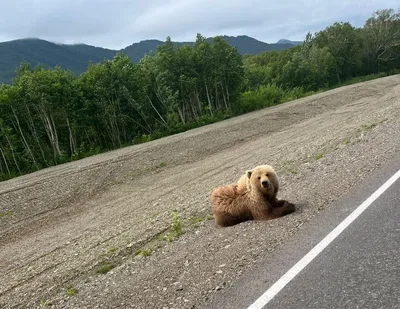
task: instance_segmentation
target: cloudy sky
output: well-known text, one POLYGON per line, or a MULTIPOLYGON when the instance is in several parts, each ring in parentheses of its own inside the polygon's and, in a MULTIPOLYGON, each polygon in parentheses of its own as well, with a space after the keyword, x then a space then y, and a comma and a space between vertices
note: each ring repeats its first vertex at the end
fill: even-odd
POLYGON ((197 32, 207 37, 221 34, 232 35, 248 35, 268 43, 273 43, 282 38, 294 40, 302 40, 308 31, 315 32, 323 29, 336 21, 349 21, 355 26, 362 26, 364 22, 376 9, 391 8, 398 10, 398 0, 370 0, 366 1, 350 0, 281 0, 276 2, 271 0, 104 0, 0 0, 0 41, 31 37, 36 37, 60 43, 83 43, 115 49, 119 49, 138 41, 153 38, 163 40, 169 35, 173 41, 194 40, 197 32))

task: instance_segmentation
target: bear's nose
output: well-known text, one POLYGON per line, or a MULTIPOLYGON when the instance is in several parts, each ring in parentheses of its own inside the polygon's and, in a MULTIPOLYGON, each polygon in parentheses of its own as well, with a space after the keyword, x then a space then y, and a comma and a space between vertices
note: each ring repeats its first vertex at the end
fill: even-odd
POLYGON ((268 188, 269 186, 269 182, 265 180, 266 181, 262 181, 262 184, 264 188, 268 188))

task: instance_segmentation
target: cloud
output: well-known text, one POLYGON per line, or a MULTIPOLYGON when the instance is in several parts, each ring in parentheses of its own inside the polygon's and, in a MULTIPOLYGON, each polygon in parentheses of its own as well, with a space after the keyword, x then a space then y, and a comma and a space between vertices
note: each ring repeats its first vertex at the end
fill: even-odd
POLYGON ((174 40, 194 40, 197 32, 207 37, 221 34, 232 35, 248 35, 267 42, 274 42, 281 38, 296 39, 303 39, 308 31, 315 32, 323 29, 336 21, 350 21, 355 26, 361 26, 368 17, 377 9, 390 8, 397 9, 398 1, 388 0, 383 5, 381 0, 360 1, 304 0, 283 0, 278 2, 259 0, 155 0, 148 1, 138 0, 19 0, 9 1, 3 0, 1 5, 2 15, 0 22, 0 41, 28 37, 37 37, 61 43, 83 43, 117 49, 141 40, 154 38, 163 40, 169 35, 174 40))

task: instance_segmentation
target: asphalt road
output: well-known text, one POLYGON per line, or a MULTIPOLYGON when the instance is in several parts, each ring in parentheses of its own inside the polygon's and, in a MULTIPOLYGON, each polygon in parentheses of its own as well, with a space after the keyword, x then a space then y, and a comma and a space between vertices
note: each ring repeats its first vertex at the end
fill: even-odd
MULTIPOLYGON (((263 307, 268 309, 309 308, 321 309, 328 308, 381 308, 390 309, 400 308, 400 180, 399 178, 338 236, 285 286, 263 307)), ((216 296, 209 308, 249 308, 266 291, 351 213, 366 200, 383 184, 400 169, 400 154, 356 187, 352 192, 333 204, 325 211, 321 213, 320 218, 305 226, 292 240, 283 246, 269 259, 257 265, 232 288, 216 296)))

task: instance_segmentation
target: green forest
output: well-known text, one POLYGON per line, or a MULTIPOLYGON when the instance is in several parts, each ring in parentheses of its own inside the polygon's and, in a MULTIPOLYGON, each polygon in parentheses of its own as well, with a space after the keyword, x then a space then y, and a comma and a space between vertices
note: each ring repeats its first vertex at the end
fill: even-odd
MULTIPOLYGON (((159 40, 144 40, 130 45, 120 50, 114 50, 83 44, 59 44, 36 38, 27 38, 23 39, 15 40, 4 42, 0 42, 0 83, 10 83, 15 75, 15 70, 23 60, 34 66, 40 64, 45 68, 52 68, 57 65, 65 70, 69 70, 78 75, 86 71, 89 62, 97 63, 102 61, 111 59, 118 53, 127 55, 133 63, 137 63, 142 59, 144 55, 152 51, 156 51, 158 46, 166 44, 159 40)), ((274 50, 280 51, 302 43, 297 41, 280 40, 274 44, 269 44, 244 35, 234 36, 224 36, 221 37, 232 46, 236 47, 241 55, 248 54, 254 55, 261 52, 274 50)), ((178 42, 174 41, 173 44, 178 47, 185 45, 193 46, 195 42, 178 42)), ((208 42, 212 43, 213 38, 207 38, 208 42)))
POLYGON ((210 42, 198 33, 194 45, 177 46, 169 39, 153 53, 145 56, 137 63, 133 63, 126 55, 116 54, 113 59, 90 65, 80 76, 57 67, 46 69, 40 66, 32 67, 26 63, 21 63, 12 84, 0 84, 0 181, 50 166, 74 160, 124 146, 140 143, 269 106, 274 105, 349 83, 399 73, 400 69, 400 12, 388 9, 374 12, 361 28, 357 28, 346 22, 338 22, 317 33, 307 35, 303 44, 281 51, 269 51, 254 55, 242 55, 221 37, 216 37, 210 42))

